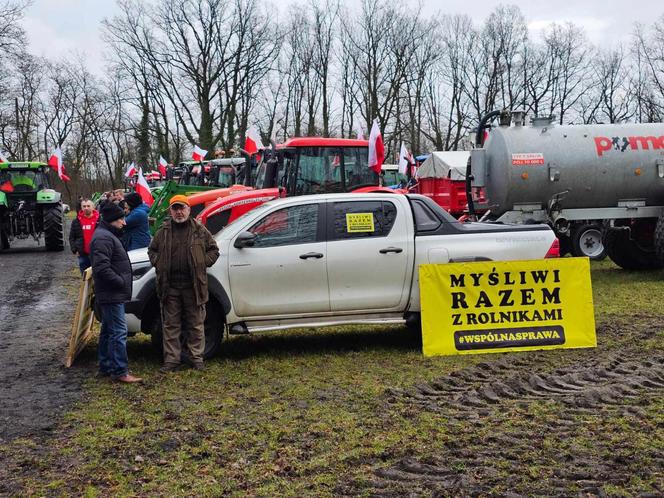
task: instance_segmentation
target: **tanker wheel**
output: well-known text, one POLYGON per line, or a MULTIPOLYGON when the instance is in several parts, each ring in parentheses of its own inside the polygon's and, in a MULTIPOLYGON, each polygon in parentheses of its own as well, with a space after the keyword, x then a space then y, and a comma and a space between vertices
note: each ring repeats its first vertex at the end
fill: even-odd
MULTIPOLYGON (((205 330, 205 346, 203 356, 205 360, 209 359, 217 355, 221 349, 224 329, 223 330, 224 321, 219 310, 220 306, 214 299, 210 299, 206 306, 206 316, 204 324, 205 330)), ((162 326, 161 313, 157 311, 151 322, 151 343, 155 351, 161 355, 163 351, 162 326)), ((181 335, 181 342, 183 358, 184 360, 184 337, 181 335)), ((154 306, 159 307, 158 301, 153 301, 154 306)))
POLYGON ((63 205, 57 204, 45 211, 43 217, 43 224, 45 240, 45 246, 48 251, 64 251, 64 218, 62 206, 63 205))
POLYGON ((656 256, 654 250, 643 247, 629 237, 629 230, 613 230, 609 229, 605 233, 603 241, 608 257, 617 265, 626 270, 635 271, 657 269, 662 267, 656 256))
POLYGON ((574 256, 581 257, 587 257, 592 260, 602 260, 606 258, 606 252, 603 241, 603 230, 600 224, 581 224, 573 228, 571 235, 571 243, 572 245, 571 252, 574 256))
POLYGON ((664 264, 664 213, 659 216, 656 226, 655 230, 654 239, 655 250, 657 258, 660 263, 664 264))

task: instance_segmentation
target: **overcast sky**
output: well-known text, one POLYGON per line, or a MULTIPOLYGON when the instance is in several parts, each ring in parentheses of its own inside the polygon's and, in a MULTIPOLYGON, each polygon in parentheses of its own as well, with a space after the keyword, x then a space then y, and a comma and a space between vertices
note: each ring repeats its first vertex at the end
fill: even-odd
MULTIPOLYGON (((621 41, 627 41, 635 21, 647 24, 664 14, 664 3, 660 0, 579 0, 575 1, 563 0, 518 0, 510 2, 495 0, 423 0, 426 15, 433 15, 437 12, 447 14, 466 13, 479 22, 500 3, 516 4, 522 10, 534 35, 552 22, 570 21, 584 28, 589 39, 598 46, 612 46, 621 41)), ((57 58, 73 53, 80 53, 88 62, 88 66, 94 73, 101 74, 104 66, 103 52, 104 46, 100 38, 100 20, 111 16, 118 10, 113 0, 34 0, 33 5, 25 11, 25 26, 29 39, 31 53, 51 58, 57 58)), ((282 4, 283 0, 272 3, 282 4)))

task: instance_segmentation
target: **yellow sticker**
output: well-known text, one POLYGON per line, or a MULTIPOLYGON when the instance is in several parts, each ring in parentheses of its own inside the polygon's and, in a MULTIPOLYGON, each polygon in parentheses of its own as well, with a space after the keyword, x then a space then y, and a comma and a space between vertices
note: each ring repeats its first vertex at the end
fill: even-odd
POLYGON ((589 263, 588 258, 559 258, 529 261, 484 262, 420 265, 419 270, 424 356, 451 355, 565 348, 583 348, 596 346, 595 326, 589 263))
POLYGON ((346 224, 348 233, 371 233, 375 231, 373 213, 346 213, 346 224))

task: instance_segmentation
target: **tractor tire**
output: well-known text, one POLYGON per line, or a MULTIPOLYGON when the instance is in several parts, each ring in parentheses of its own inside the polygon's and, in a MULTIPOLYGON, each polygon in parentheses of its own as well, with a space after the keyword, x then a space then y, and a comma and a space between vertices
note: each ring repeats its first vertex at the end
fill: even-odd
MULTIPOLYGON (((206 305, 205 332, 205 346, 203 356, 205 360, 212 358, 220 352, 223 340, 224 326, 224 320, 221 315, 219 304, 211 298, 206 305)), ((161 313, 157 312, 152 320, 151 331, 151 342, 152 346, 157 353, 162 355, 163 351, 162 326, 161 313)), ((184 344, 184 337, 181 335, 181 343, 184 344)))
POLYGON ((63 251, 65 246, 64 239, 64 218, 62 204, 57 204, 44 211, 43 218, 43 226, 46 250, 49 251, 63 251))
POLYGON ((603 243, 603 230, 601 225, 595 224, 579 224, 572 229, 571 238, 571 242, 572 246, 571 251, 572 255, 578 257, 587 257, 592 260, 602 260, 606 258, 606 250, 603 243))
POLYGON ((615 264, 628 271, 639 271, 657 269, 661 268, 662 264, 658 260, 654 250, 641 247, 637 242, 631 239, 627 230, 607 230, 604 236, 603 242, 607 255, 615 264))
POLYGON ((3 230, 0 230, 0 250, 6 250, 10 248, 9 238, 7 232, 3 230))

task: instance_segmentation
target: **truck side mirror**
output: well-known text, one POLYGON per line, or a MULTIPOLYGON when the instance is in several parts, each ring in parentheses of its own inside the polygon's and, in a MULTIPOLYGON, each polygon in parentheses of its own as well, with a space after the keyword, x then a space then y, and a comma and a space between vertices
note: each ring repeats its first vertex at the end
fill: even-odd
POLYGON ((255 242, 256 236, 255 234, 248 231, 245 231, 240 233, 233 243, 234 247, 240 249, 246 247, 253 247, 255 242))

